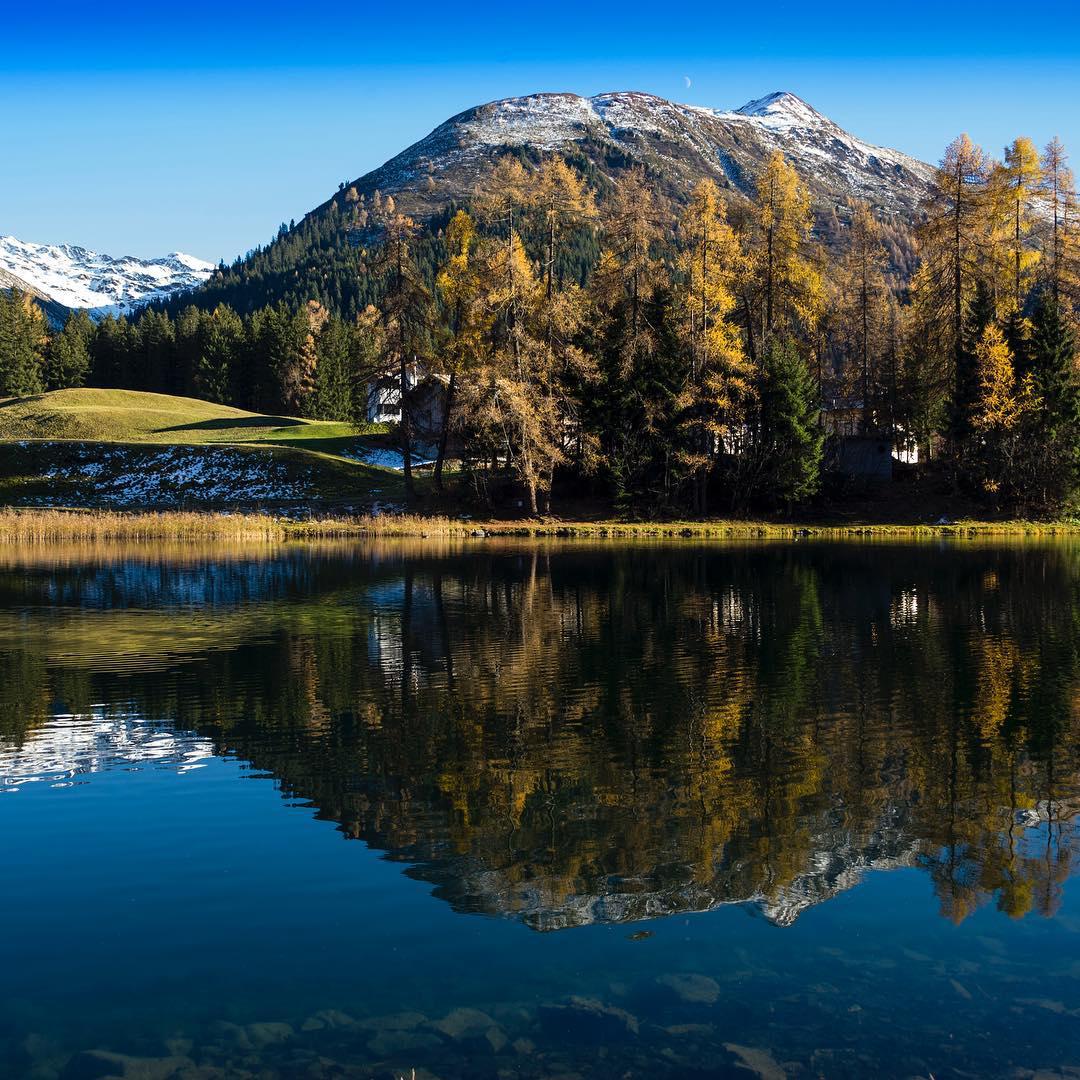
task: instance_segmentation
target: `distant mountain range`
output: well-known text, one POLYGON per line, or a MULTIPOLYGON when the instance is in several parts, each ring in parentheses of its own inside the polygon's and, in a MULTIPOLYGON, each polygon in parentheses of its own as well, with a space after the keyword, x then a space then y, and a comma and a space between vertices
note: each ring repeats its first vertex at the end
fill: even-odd
POLYGON ((214 269, 213 264, 179 252, 155 259, 145 260, 130 256, 114 257, 71 245, 51 245, 26 242, 10 236, 0 236, 0 286, 21 288, 38 298, 53 321, 61 320, 69 309, 87 308, 93 317, 103 317, 107 314, 128 314, 145 303, 165 298, 181 290, 195 288, 209 278, 214 269))

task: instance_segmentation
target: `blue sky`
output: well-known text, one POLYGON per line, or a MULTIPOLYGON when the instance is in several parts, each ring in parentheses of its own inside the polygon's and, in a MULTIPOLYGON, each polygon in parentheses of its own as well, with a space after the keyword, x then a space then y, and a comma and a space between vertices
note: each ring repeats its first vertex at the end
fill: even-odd
POLYGON ((107 7, 59 1, 47 13, 25 4, 5 14, 0 85, 5 163, 0 170, 0 231, 29 240, 78 243, 114 254, 157 255, 175 249, 226 261, 270 237, 280 222, 300 216, 347 180, 365 173, 454 113, 483 101, 542 90, 601 91, 633 88, 696 104, 732 108, 777 89, 791 90, 859 136, 933 161, 962 129, 995 153, 1016 134, 1028 134, 1040 144, 1058 133, 1080 158, 1080 10, 992 3, 822 4, 544 4, 400 5, 194 2, 151 10, 122 0, 107 7))

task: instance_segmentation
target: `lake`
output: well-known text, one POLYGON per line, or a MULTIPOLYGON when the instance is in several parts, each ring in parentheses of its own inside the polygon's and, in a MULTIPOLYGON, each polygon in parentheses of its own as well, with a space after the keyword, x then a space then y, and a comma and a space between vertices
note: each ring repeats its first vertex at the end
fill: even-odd
POLYGON ((486 539, 257 548, 177 546, 0 547, 0 1076, 49 1078, 382 1077, 1047 1077, 1080 1073, 1080 546, 1067 542, 634 544, 486 539))

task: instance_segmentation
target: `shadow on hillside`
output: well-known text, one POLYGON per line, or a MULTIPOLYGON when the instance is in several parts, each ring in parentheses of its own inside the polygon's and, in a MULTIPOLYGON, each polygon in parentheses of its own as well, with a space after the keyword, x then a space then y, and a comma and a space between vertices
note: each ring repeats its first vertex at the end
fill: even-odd
POLYGON ((298 418, 263 415, 246 417, 214 419, 156 429, 159 434, 174 432, 206 430, 225 430, 235 428, 256 428, 305 426, 306 422, 298 418))

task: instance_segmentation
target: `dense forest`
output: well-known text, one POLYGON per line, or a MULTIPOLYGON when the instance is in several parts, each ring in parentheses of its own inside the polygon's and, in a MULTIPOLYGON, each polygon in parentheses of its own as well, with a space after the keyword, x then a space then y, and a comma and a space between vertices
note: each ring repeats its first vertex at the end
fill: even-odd
MULTIPOLYGON (((146 311, 132 321, 75 314, 55 333, 26 296, 0 296, 0 396, 88 384, 180 393, 254 409, 331 419, 364 419, 371 382, 396 380, 406 392, 420 374, 438 382, 446 416, 435 469, 439 488, 448 446, 469 474, 482 467, 513 475, 531 512, 547 510, 556 478, 573 478, 635 512, 742 512, 752 507, 792 508, 820 491, 827 435, 875 436, 928 461, 995 511, 1052 514, 1069 510, 1080 483, 1080 401, 1075 338, 1080 299, 1080 249, 1074 177, 1058 140, 1039 152, 1029 139, 1016 139, 996 162, 963 135, 946 149, 915 231, 879 218, 865 202, 814 214, 805 185, 779 151, 766 160, 749 200, 702 180, 682 205, 660 195, 647 172, 632 167, 602 178, 569 158, 506 155, 471 203, 421 225, 399 212, 392 198, 344 187, 329 204, 231 268, 223 268, 193 297, 146 311)), ((410 490, 414 439, 407 391, 398 428, 410 490)))

